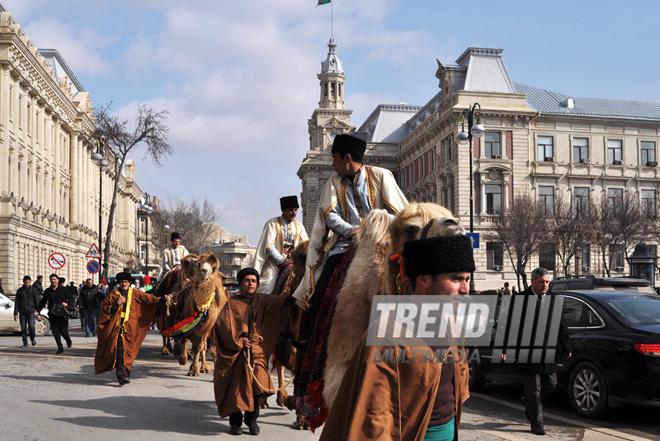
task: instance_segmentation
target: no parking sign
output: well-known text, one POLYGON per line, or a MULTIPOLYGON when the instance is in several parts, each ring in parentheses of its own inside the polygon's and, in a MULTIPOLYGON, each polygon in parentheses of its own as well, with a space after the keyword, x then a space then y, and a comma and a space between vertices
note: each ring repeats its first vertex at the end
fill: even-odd
POLYGON ((95 274, 99 272, 100 268, 100 264, 96 260, 92 260, 87 263, 86 267, 88 272, 92 274, 95 274))

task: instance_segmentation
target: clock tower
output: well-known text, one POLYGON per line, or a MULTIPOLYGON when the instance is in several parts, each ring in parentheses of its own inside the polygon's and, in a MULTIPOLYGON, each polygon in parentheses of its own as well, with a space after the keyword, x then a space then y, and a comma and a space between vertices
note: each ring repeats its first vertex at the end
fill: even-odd
POLYGON ((308 121, 308 128, 310 147, 297 173, 302 181, 301 205, 303 210, 303 224, 310 235, 322 187, 334 172, 332 165, 331 146, 335 135, 355 132, 355 126, 351 125, 350 118, 353 110, 346 110, 344 102, 344 81, 346 77, 343 71, 342 64, 337 55, 334 38, 330 38, 328 45, 329 50, 326 58, 322 63, 321 73, 317 75, 320 82, 320 95, 319 108, 315 109, 311 117, 308 121))

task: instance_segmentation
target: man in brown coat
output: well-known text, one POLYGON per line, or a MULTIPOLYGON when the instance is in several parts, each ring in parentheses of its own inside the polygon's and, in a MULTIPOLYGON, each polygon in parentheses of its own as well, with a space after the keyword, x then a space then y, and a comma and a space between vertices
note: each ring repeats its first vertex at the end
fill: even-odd
POLYGON ((282 297, 256 293, 259 282, 259 273, 253 268, 244 268, 236 275, 240 285, 240 292, 229 300, 221 312, 213 329, 216 345, 214 376, 214 393, 219 415, 230 419, 230 434, 241 435, 243 422, 248 426, 250 434, 257 435, 260 431, 257 421, 262 401, 274 392, 274 387, 268 371, 267 353, 273 352, 279 333, 282 306, 291 306, 296 300, 292 297, 282 297))
MULTIPOLYGON (((469 396, 468 385, 469 374, 467 365, 464 361, 446 357, 431 362, 420 360, 410 347, 396 346, 366 346, 366 333, 349 365, 333 405, 329 412, 320 441, 366 441, 373 440, 422 441, 428 436, 438 439, 457 439, 463 403, 469 396), (382 356, 387 350, 390 357, 382 356)), ((471 242, 465 235, 428 238, 406 242, 404 246, 405 275, 411 279, 413 295, 428 296, 468 294, 469 273, 475 270, 471 242)), ((427 346, 421 339, 415 347, 434 351, 439 348, 427 346)), ((452 345, 452 350, 461 349, 452 345)))
POLYGON ((98 343, 94 362, 96 375, 116 368, 116 373, 120 387, 130 382, 130 376, 132 365, 154 319, 158 305, 164 299, 146 293, 130 286, 133 281, 129 273, 122 272, 117 275, 118 287, 104 298, 98 319, 97 330, 98 343))

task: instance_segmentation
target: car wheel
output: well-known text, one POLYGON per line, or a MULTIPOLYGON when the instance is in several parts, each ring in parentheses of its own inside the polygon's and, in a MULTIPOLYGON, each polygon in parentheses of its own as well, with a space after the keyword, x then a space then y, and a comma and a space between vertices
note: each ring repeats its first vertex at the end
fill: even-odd
POLYGON ((47 317, 41 317, 41 321, 35 321, 35 334, 38 336, 45 336, 50 330, 50 323, 47 317))
POLYGON ((589 362, 582 362, 573 369, 570 378, 568 390, 571 404, 576 413, 582 417, 591 418, 601 418, 607 413, 608 407, 607 401, 608 397, 607 385, 599 369, 593 364, 589 362))
POLYGON ((477 392, 483 390, 485 386, 486 382, 479 368, 479 363, 474 360, 469 363, 469 390, 477 392))

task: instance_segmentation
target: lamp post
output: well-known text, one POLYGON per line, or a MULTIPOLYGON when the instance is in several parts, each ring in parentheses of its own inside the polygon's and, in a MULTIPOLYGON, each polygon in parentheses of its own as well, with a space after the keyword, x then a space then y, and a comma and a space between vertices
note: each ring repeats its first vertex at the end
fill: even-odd
MULTIPOLYGON (((470 107, 462 111, 460 119, 461 125, 461 131, 457 137, 458 143, 463 145, 469 141, 469 172, 470 194, 470 233, 474 233, 474 196, 473 173, 473 137, 480 138, 485 134, 485 127, 480 123, 480 117, 481 107, 479 103, 475 103, 470 107), (465 131, 465 121, 467 118, 468 132, 465 131), (475 112, 477 120, 475 125, 474 123, 475 112)), ((474 273, 470 274, 470 285, 469 289, 471 294, 475 294, 474 273)))
POLYGON ((141 214, 145 219, 145 234, 146 238, 145 263, 145 267, 142 274, 148 275, 149 271, 149 231, 148 227, 149 223, 149 215, 153 212, 153 208, 149 204, 149 196, 147 195, 145 202, 138 205, 138 214, 141 214))
MULTIPOLYGON (((102 192, 103 172, 108 168, 109 164, 107 160, 103 157, 104 143, 105 143, 103 137, 99 136, 98 139, 98 151, 91 155, 91 159, 99 168, 99 235, 98 242, 99 253, 101 253, 102 247, 102 192)), ((100 285, 103 275, 103 271, 99 269, 99 283, 100 285)), ((102 256, 99 260, 99 264, 102 264, 102 256)))

